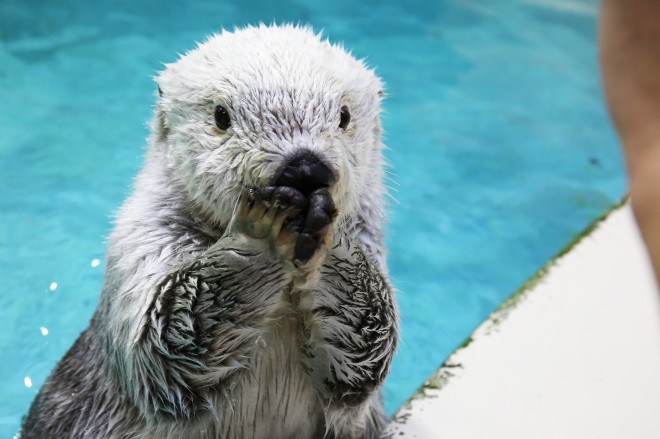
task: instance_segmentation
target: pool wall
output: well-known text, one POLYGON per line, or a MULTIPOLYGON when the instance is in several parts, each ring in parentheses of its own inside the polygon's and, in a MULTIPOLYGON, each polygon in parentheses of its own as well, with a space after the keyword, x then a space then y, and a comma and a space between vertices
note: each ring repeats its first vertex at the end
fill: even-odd
POLYGON ((456 439, 486 437, 518 438, 615 439, 626 437, 649 439, 660 437, 657 410, 660 404, 660 295, 656 286, 651 264, 627 202, 586 230, 584 236, 551 261, 485 321, 446 361, 396 413, 391 429, 396 438, 449 438, 456 439))

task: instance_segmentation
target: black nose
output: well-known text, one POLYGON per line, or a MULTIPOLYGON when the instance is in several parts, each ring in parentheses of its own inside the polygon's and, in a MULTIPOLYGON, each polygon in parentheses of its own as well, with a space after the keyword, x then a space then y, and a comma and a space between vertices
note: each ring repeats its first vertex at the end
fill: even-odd
POLYGON ((276 181, 274 185, 292 187, 307 195, 320 188, 329 187, 334 181, 334 176, 329 167, 325 165, 321 159, 315 154, 310 151, 305 151, 294 156, 285 166, 281 174, 276 181))

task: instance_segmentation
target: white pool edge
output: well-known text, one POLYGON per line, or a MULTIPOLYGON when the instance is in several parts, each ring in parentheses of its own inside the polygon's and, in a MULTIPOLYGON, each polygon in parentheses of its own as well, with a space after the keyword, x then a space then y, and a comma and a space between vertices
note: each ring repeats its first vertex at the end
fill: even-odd
POLYGON ((656 438, 660 437, 660 418, 656 413, 660 405, 660 302, 651 267, 628 203, 623 201, 597 221, 554 258, 496 310, 446 361, 396 413, 390 431, 396 438, 481 438, 485 437, 530 438, 656 438))

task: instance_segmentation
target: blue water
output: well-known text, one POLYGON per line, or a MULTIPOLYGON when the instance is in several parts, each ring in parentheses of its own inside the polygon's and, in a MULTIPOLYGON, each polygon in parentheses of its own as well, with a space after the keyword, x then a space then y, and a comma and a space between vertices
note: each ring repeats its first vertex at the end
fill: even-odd
POLYGON ((393 410, 431 373, 492 310, 571 239, 624 194, 625 182, 621 157, 601 96, 595 52, 596 0, 502 0, 486 2, 464 0, 362 1, 336 0, 324 6, 307 0, 275 2, 257 1, 245 6, 239 1, 159 2, 112 2, 4 0, 0 4, 0 353, 0 438, 11 437, 45 377, 87 323, 97 302, 103 277, 105 242, 113 214, 129 192, 131 180, 141 163, 154 94, 153 72, 215 30, 251 23, 291 21, 309 23, 369 62, 389 85, 383 120, 390 149, 387 153, 398 183, 388 234, 390 271, 399 294, 404 337, 384 392, 388 409, 393 410))

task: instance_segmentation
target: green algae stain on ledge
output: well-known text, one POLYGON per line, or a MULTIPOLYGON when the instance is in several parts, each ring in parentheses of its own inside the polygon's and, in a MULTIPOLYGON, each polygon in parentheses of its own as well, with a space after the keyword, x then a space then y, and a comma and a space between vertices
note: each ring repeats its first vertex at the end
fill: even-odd
POLYGON ((580 233, 576 236, 553 257, 514 292, 469 336, 460 345, 447 359, 399 408, 393 417, 394 423, 405 423, 408 417, 414 401, 435 397, 439 391, 448 384, 451 379, 459 375, 463 367, 461 363, 461 352, 483 337, 487 336, 500 325, 517 306, 541 283, 564 256, 572 250, 584 239, 595 231, 603 221, 607 219, 612 213, 622 208, 629 200, 630 196, 626 195, 597 218, 580 233))
POLYGON ((480 327, 490 323, 490 327, 499 325, 508 315, 511 310, 515 309, 520 302, 545 279, 548 274, 557 263, 567 254, 572 250, 584 239, 595 231, 603 221, 604 221, 614 212, 622 208, 628 201, 629 198, 628 194, 598 217, 581 232, 577 235, 541 268, 535 273, 501 304, 475 332, 479 332, 480 327))

